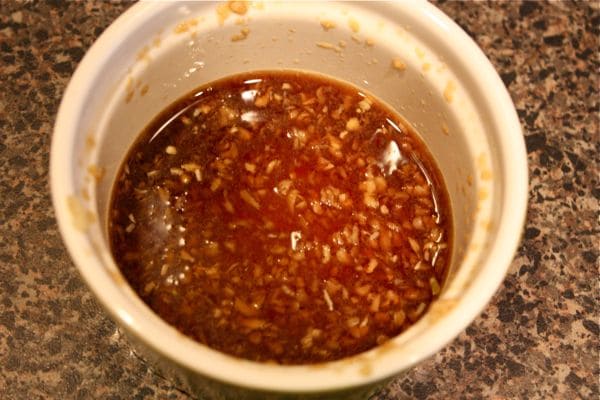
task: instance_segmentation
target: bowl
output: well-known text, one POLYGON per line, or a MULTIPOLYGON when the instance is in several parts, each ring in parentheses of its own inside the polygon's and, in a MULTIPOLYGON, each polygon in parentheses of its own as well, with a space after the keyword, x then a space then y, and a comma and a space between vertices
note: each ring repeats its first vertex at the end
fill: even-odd
POLYGON ((102 34, 84 57, 68 85, 57 116, 52 142, 50 172, 53 203, 62 237, 78 269, 91 290, 145 358, 173 380, 181 389, 205 398, 366 398, 374 389, 438 351, 460 333, 482 311, 502 281, 519 242, 525 216, 527 199, 527 168, 525 147, 516 111, 499 76, 476 44, 448 17, 426 1, 413 2, 319 3, 259 2, 255 3, 153 2, 135 4, 102 34), (437 161, 446 181, 454 216, 454 239, 450 272, 441 293, 424 317, 402 334, 365 353, 337 361, 313 365, 284 366, 246 361, 215 351, 184 336, 152 312, 126 283, 111 255, 107 238, 107 210, 111 188, 120 164, 139 133, 163 108, 200 85, 225 76, 249 70, 295 69, 311 71, 341 79, 368 91, 398 111, 418 132, 437 161))

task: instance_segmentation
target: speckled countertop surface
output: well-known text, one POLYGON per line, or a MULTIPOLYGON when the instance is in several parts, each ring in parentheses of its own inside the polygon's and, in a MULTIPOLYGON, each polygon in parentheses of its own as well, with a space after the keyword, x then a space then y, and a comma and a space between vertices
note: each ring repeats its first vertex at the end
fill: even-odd
MULTIPOLYGON (((439 353, 388 386, 373 399, 443 399, 466 398, 523 399, 597 399, 599 395, 599 206, 599 72, 600 3, 583 2, 525 3, 516 2, 467 3, 442 2, 438 5, 473 37, 500 72, 517 107, 525 133, 530 171, 530 201, 525 236, 504 283, 484 312, 467 330, 439 353)), ((0 222, 0 399, 71 398, 135 399, 150 398, 185 399, 189 397, 149 369, 143 360, 138 359, 83 283, 64 248, 56 226, 50 200, 48 178, 49 148, 54 120, 62 93, 76 65, 92 42, 127 6, 96 2, 20 2, 4 0, 0 6, 0 222)))

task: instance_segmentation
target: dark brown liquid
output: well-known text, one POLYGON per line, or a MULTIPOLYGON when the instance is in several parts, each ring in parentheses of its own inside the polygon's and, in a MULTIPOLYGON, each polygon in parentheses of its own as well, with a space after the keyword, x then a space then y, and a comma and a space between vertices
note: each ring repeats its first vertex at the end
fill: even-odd
POLYGON ((128 154, 113 190, 109 226, 113 255, 132 287, 157 314, 188 336, 226 353, 251 360, 295 364, 331 361, 363 352, 404 331, 423 315, 444 280, 450 256, 451 216, 447 194, 438 167, 416 134, 385 106, 353 87, 310 74, 291 72, 263 72, 230 77, 210 84, 171 105, 146 128, 128 154))

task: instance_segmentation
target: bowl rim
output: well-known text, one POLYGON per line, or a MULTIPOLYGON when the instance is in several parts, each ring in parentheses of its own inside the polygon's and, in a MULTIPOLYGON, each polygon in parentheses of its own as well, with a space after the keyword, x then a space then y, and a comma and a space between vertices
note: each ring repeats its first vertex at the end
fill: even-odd
POLYGON ((510 204, 510 210, 504 210, 497 230, 497 239, 490 247, 488 256, 481 267, 481 272, 467 289, 458 305, 418 340, 428 342, 428 347, 412 351, 409 357, 386 358, 386 368, 377 368, 369 375, 343 372, 348 361, 360 360, 361 355, 342 360, 311 366, 278 366, 242 360, 217 352, 182 335, 165 323, 155 324, 152 319, 146 319, 147 311, 137 309, 141 301, 129 298, 103 269, 103 261, 92 258, 82 250, 87 247, 83 236, 72 224, 65 198, 74 194, 72 157, 78 135, 78 119, 83 107, 82 99, 92 88, 95 78, 102 74, 102 67, 123 41, 123 36, 133 31, 148 18, 174 6, 171 2, 137 3, 117 18, 97 40, 82 59, 66 89, 58 111, 52 138, 50 160, 50 182, 53 204, 60 232, 70 254, 83 278, 107 311, 132 335, 161 356, 193 372, 218 381, 246 388, 276 392, 311 392, 347 389, 375 382, 387 378, 411 367, 435 353, 452 340, 472 322, 487 304, 502 282, 519 244, 525 220, 528 194, 528 178, 527 157, 520 123, 510 96, 498 74, 479 47, 455 22, 434 6, 425 1, 417 2, 394 2, 391 7, 413 19, 425 21, 436 38, 470 61, 464 67, 470 72, 479 89, 485 87, 486 99, 493 99, 493 114, 496 131, 505 133, 497 138, 498 149, 505 173, 501 204, 510 204))

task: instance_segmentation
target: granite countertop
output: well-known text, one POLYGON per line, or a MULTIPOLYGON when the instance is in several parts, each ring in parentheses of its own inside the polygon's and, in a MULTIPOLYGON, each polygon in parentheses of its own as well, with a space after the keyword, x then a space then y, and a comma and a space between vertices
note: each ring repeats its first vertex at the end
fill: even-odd
MULTIPOLYGON (((388 386, 372 399, 443 399, 466 398, 521 399, 597 399, 599 395, 599 201, 599 69, 600 2, 521 2, 438 2, 440 7, 475 39, 500 73, 514 101, 524 129, 530 172, 530 200, 525 235, 503 285, 482 314, 455 340, 437 354, 388 386)), ((0 36, 2 89, 0 93, 0 323, 0 399, 70 398, 139 399, 145 398, 184 399, 189 398, 139 359, 85 286, 67 254, 57 229, 50 200, 48 178, 49 151, 53 124, 61 96, 74 69, 93 40, 130 4, 111 4, 103 2, 28 2, 4 1, 0 13, 0 36)))

